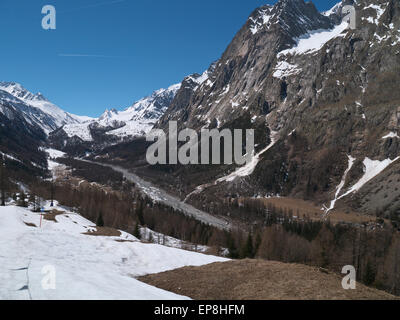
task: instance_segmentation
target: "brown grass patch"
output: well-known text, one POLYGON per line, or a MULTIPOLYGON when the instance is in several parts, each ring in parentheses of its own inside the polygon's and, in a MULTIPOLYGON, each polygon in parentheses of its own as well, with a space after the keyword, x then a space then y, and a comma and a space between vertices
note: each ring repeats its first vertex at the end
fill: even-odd
MULTIPOLYGON (((276 207, 286 211, 292 210, 294 216, 301 218, 305 216, 310 219, 316 221, 321 220, 324 211, 321 211, 321 207, 317 207, 316 205, 311 202, 299 199, 289 198, 270 198, 264 200, 266 204, 270 204, 276 207)), ((340 210, 334 210, 329 213, 329 218, 332 223, 346 222, 351 223, 362 223, 375 222, 377 217, 365 215, 355 212, 344 212, 340 210)))
POLYGON ((84 233, 85 235, 96 236, 116 237, 117 237, 121 236, 121 232, 115 229, 106 227, 96 227, 96 231, 90 232, 91 231, 84 233))
POLYGON ((24 222, 26 226, 38 228, 37 227, 35 224, 31 223, 24 222))
POLYGON ((51 211, 46 213, 42 214, 43 218, 48 221, 52 221, 57 223, 56 216, 64 214, 66 212, 55 210, 55 209, 51 211))
POLYGON ((198 267, 187 267, 171 271, 137 278, 139 280, 162 289, 199 300, 370 300, 374 299, 389 300, 397 298, 385 292, 370 288, 358 283, 356 290, 344 290, 341 285, 342 277, 334 273, 309 266, 260 260, 237 260, 221 263, 216 263, 198 267))

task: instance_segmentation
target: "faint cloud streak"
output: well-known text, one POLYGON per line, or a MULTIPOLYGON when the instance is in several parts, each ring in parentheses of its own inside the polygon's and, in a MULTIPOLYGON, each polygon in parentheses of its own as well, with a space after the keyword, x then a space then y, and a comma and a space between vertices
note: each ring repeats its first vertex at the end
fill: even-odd
POLYGON ((110 56, 106 55, 88 54, 69 54, 62 53, 57 55, 60 57, 75 57, 98 58, 124 58, 126 57, 118 56, 110 56))

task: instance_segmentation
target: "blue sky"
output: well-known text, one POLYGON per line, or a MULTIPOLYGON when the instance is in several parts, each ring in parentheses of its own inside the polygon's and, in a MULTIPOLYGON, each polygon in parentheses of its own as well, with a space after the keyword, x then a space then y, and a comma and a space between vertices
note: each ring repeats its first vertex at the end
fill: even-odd
MULTIPOLYGON (((261 0, 69 0, 0 0, 0 81, 12 81, 19 82, 29 90, 35 92, 41 91, 47 98, 67 111, 81 115, 98 116, 107 108, 121 109, 130 105, 138 99, 149 94, 153 91, 179 82, 187 75, 196 72, 200 73, 221 56, 226 47, 254 9, 264 4, 272 4, 276 1, 261 0), (47 4, 54 5, 57 11, 57 29, 44 31, 41 27, 42 14, 40 9, 47 4)), ((330 8, 339 0, 314 0, 320 11, 330 8)))

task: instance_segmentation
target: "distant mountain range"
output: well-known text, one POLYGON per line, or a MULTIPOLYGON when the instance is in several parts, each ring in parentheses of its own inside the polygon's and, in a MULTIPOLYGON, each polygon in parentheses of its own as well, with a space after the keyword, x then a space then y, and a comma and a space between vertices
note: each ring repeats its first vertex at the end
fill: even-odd
POLYGON ((145 135, 165 112, 175 96, 180 87, 180 83, 165 89, 161 89, 156 91, 151 95, 136 102, 131 106, 122 111, 119 111, 115 109, 107 110, 97 119, 92 119, 76 124, 67 124, 62 128, 69 138, 76 136, 85 141, 93 141, 94 139, 91 133, 91 129, 103 129, 107 135, 115 136, 123 140, 134 137, 145 135))
MULTIPOLYGON (((222 55, 206 72, 186 77, 182 83, 157 91, 122 111, 108 110, 96 119, 75 116, 63 111, 39 94, 32 94, 16 83, 0 83, 0 113, 2 126, 10 126, 10 122, 22 128, 27 136, 74 155, 82 156, 99 152, 107 153, 109 158, 120 159, 120 149, 103 150, 111 145, 126 143, 145 134, 153 127, 166 128, 170 120, 177 121, 180 128, 252 128, 256 130, 257 158, 247 175, 235 174, 237 167, 216 166, 205 172, 198 167, 189 169, 178 166, 168 169, 169 175, 161 174, 172 185, 183 185, 189 201, 218 202, 222 197, 236 195, 251 197, 277 195, 312 200, 328 211, 339 206, 370 213, 383 212, 386 216, 391 212, 400 214, 400 188, 386 189, 382 186, 386 180, 398 181, 400 146, 400 89, 400 4, 398 0, 344 0, 326 12, 319 13, 313 3, 300 0, 280 0, 274 5, 264 5, 253 12, 222 55), (351 3, 357 10, 357 30, 350 30, 343 20, 342 7, 351 3)), ((130 144, 120 146, 131 151, 124 152, 128 162, 129 152, 136 152, 130 144)), ((158 172, 159 167, 147 169, 158 172)))
POLYGON ((13 105, 16 111, 21 111, 24 117, 28 122, 41 128, 47 134, 66 124, 79 123, 87 120, 90 118, 77 116, 64 111, 54 104, 49 101, 40 93, 34 94, 25 89, 22 85, 14 82, 0 82, 0 100, 1 104, 6 104, 13 105))
POLYGON ((107 110, 98 118, 79 116, 66 112, 48 100, 40 93, 35 94, 27 90, 20 84, 13 82, 0 82, 0 113, 15 126, 22 126, 28 131, 37 133, 42 141, 46 141, 61 149, 68 145, 79 146, 84 146, 90 149, 98 144, 105 145, 109 142, 115 143, 143 135, 149 131, 164 113, 180 88, 180 84, 173 85, 167 89, 161 89, 156 91, 151 95, 136 102, 131 106, 122 111, 118 111, 115 109, 107 110))

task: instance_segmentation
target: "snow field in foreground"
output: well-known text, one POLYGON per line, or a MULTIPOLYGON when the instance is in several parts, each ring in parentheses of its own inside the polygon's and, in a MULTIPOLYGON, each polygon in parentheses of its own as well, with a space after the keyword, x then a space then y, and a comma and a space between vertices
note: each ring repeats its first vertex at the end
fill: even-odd
MULTIPOLYGON (((140 243, 134 236, 121 232, 120 237, 89 236, 82 233, 95 230, 95 225, 77 214, 70 212, 56 216, 57 222, 42 219, 42 228, 39 228, 41 215, 24 208, 9 206, 0 208, 0 299, 32 299, 36 300, 83 299, 116 299, 121 300, 188 299, 183 297, 148 285, 138 281, 133 277, 166 271, 186 266, 197 266, 227 260, 227 259, 157 245, 140 243), (45 269, 49 266, 54 269, 56 290, 44 290, 42 284, 49 274, 45 269)), ((59 207, 55 208, 61 211, 66 211, 59 207)))

